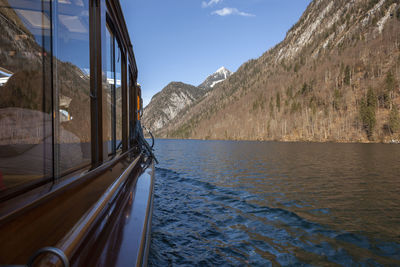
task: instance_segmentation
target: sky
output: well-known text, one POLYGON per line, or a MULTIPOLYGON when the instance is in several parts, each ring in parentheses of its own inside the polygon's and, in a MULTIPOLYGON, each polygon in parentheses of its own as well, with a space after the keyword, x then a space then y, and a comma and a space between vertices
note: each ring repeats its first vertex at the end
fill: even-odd
POLYGON ((152 96, 163 89, 167 84, 173 81, 180 81, 197 86, 223 65, 231 71, 236 71, 242 64, 251 59, 257 58, 284 39, 286 33, 298 20, 307 7, 311 0, 120 0, 133 47, 139 72, 138 81, 142 87, 142 95, 145 107, 150 101, 152 96))

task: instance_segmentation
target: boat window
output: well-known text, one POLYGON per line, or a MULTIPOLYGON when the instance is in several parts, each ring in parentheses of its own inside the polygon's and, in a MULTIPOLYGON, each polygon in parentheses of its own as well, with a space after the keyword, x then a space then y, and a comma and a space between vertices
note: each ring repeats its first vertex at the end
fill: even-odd
POLYGON ((132 80, 133 78, 131 74, 130 65, 130 61, 128 57, 127 70, 127 95, 128 99, 127 103, 128 119, 127 117, 128 127, 128 149, 132 147, 131 141, 133 137, 133 122, 131 121, 133 117, 132 115, 132 111, 131 109, 133 105, 132 100, 133 91, 132 87, 133 83, 132 80))
POLYGON ((90 61, 89 38, 89 0, 71 1, 58 0, 54 1, 56 13, 55 18, 54 41, 55 39, 53 64, 55 72, 54 80, 55 86, 56 101, 55 105, 58 112, 55 116, 56 166, 61 174, 68 170, 76 168, 85 164, 89 164, 91 159, 91 149, 90 145, 91 137, 90 110, 90 61))
POLYGON ((4 191, 26 183, 35 182, 43 178, 52 176, 52 134, 51 75, 50 32, 51 26, 50 1, 34 1, 0 0, 0 96, 0 191, 4 191))
POLYGON ((116 118, 116 150, 122 149, 122 126, 123 122, 122 117, 122 101, 123 103, 122 96, 122 75, 121 71, 122 67, 122 60, 123 54, 118 43, 117 39, 114 39, 115 55, 115 96, 116 118))
MULTIPOLYGON (((89 0, 23 0, 0 0, 0 178, 0 190, 2 194, 9 189, 15 189, 19 185, 28 186, 60 177, 69 172, 90 164, 92 157, 92 141, 91 100, 97 94, 91 95, 90 56, 89 0)), ((103 129, 103 158, 113 155, 122 147, 121 141, 126 137, 125 129, 130 135, 131 129, 123 127, 129 119, 130 113, 126 117, 122 114, 128 104, 134 110, 134 103, 122 98, 127 96, 123 90, 129 80, 128 93, 133 94, 135 82, 132 78, 126 79, 126 55, 113 24, 107 14, 106 0, 101 0, 101 41, 102 95, 101 122, 103 129)))
POLYGON ((141 89, 139 84, 137 87, 137 112, 136 110, 137 114, 137 120, 140 121, 141 117, 141 109, 142 105, 141 100, 141 89))
POLYGON ((114 37, 110 27, 107 26, 105 37, 105 54, 103 58, 104 71, 106 78, 103 83, 103 134, 104 148, 109 156, 111 154, 114 152, 115 144, 115 127, 113 127, 115 119, 114 107, 115 95, 115 88, 114 49, 114 37))
POLYGON ((103 53, 103 72, 106 77, 103 83, 103 141, 105 150, 107 155, 111 155, 116 153, 116 151, 122 149, 122 127, 123 123, 122 114, 122 105, 123 101, 122 96, 122 73, 123 61, 125 56, 116 37, 112 27, 107 23, 105 33, 103 53))

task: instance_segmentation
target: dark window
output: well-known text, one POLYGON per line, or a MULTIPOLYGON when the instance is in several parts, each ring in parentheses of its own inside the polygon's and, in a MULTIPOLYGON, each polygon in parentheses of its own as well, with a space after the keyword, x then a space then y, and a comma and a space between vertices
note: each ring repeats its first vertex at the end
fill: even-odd
POLYGON ((44 177, 51 177, 53 164, 52 137, 51 72, 50 66, 51 57, 50 42, 51 26, 50 1, 23 1, 9 0, 0 2, 0 90, 1 94, 0 101, 0 191, 15 187, 24 183, 36 181, 44 177))

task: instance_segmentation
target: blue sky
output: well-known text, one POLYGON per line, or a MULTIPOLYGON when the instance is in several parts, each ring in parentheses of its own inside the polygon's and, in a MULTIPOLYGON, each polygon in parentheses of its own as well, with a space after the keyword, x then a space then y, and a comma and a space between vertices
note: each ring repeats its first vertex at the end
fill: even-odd
POLYGON ((284 39, 287 31, 300 17, 311 0, 188 0, 120 0, 124 13, 134 50, 139 71, 139 82, 142 86, 144 104, 147 105, 153 95, 161 90, 171 81, 180 81, 194 85, 198 85, 209 75, 216 71, 219 67, 223 66, 232 71, 236 71, 239 66, 250 59, 259 57, 270 48, 284 39))

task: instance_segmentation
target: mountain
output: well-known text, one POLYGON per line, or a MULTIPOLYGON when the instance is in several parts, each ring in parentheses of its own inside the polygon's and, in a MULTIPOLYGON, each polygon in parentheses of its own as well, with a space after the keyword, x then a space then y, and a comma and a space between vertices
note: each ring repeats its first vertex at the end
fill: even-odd
POLYGON ((168 123, 171 119, 175 118, 178 113, 187 106, 191 104, 199 98, 205 93, 198 88, 194 86, 180 82, 171 82, 160 92, 153 96, 149 104, 144 108, 143 123, 148 128, 154 133, 168 123))
POLYGON ((225 80, 231 76, 232 74, 232 72, 231 72, 224 67, 221 67, 214 73, 206 78, 206 79, 203 83, 198 86, 199 88, 204 90, 208 90, 212 88, 217 84, 225 80))
POLYGON ((158 134, 163 137, 213 139, 305 141, 363 142, 377 141, 388 142, 394 139, 400 139, 400 121, 399 116, 400 94, 399 86, 400 74, 400 5, 398 0, 314 0, 309 5, 297 23, 288 31, 284 40, 258 58, 250 60, 242 65, 230 78, 222 82, 203 98, 197 102, 182 116, 176 117, 158 134))
POLYGON ((223 66, 214 73, 207 77, 205 81, 200 85, 198 87, 180 82, 171 82, 157 94, 153 96, 149 104, 144 109, 143 120, 143 124, 156 134, 172 120, 176 117, 181 117, 183 112, 187 111, 189 106, 196 102, 205 95, 209 91, 213 89, 215 85, 227 79, 232 73, 223 66))

